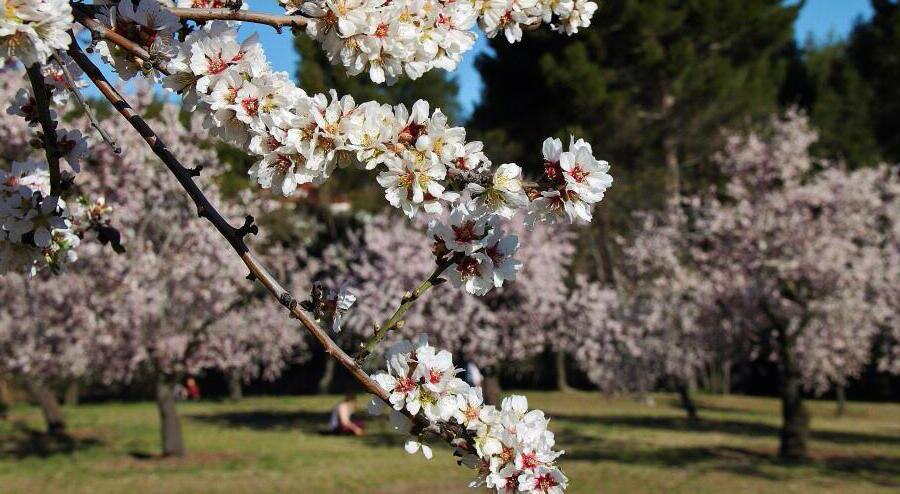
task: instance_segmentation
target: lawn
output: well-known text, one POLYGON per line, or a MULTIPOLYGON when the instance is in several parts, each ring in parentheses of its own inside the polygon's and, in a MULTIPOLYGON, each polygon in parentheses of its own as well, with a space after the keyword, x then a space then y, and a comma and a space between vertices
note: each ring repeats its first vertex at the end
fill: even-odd
MULTIPOLYGON (((182 460, 158 459, 157 413, 153 403, 85 405, 66 409, 72 432, 70 441, 50 440, 38 432, 41 426, 38 410, 23 406, 13 407, 9 422, 0 422, 0 492, 5 493, 274 493, 465 493, 472 473, 457 466, 448 451, 439 451, 431 461, 404 453, 401 438, 391 433, 382 421, 369 422, 370 435, 364 438, 321 436, 319 432, 336 397, 292 397, 288 398, 250 398, 238 403, 203 402, 180 404, 189 456, 182 460)), ((596 393, 528 393, 531 405, 548 411, 560 447, 568 451, 561 463, 571 481, 570 493, 674 493, 817 492, 864 493, 897 492, 900 487, 900 405, 851 403, 845 416, 836 419, 832 402, 813 402, 812 461, 787 467, 775 461, 779 415, 777 402, 771 399, 705 396, 700 399, 702 420, 688 424, 670 395, 656 395, 653 407, 627 398, 607 399, 596 393)))

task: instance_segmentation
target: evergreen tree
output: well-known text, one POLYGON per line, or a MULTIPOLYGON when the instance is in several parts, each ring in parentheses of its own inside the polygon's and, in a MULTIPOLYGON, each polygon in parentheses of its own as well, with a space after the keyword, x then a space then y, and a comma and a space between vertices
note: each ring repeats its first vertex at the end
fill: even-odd
MULTIPOLYGON (((856 67, 862 80, 869 85, 869 90, 875 97, 871 99, 871 127, 883 158, 891 162, 900 162, 900 81, 900 2, 896 0, 872 0, 874 15, 869 22, 858 24, 852 33, 848 45, 848 57, 856 67)), ((855 122, 846 122, 844 127, 848 129, 855 122)))
MULTIPOLYGON (((715 149, 719 128, 737 126, 748 118, 777 110, 778 94, 786 67, 784 52, 793 39, 793 26, 799 7, 779 0, 605 0, 590 29, 568 40, 530 32, 522 44, 492 43, 497 58, 482 58, 479 64, 486 85, 482 106, 475 112, 473 125, 487 132, 504 126, 507 135, 493 135, 505 144, 498 150, 504 160, 519 158, 532 149, 520 149, 522 142, 533 142, 548 133, 564 134, 574 130, 601 147, 598 154, 612 159, 628 176, 623 182, 660 190, 659 165, 666 166, 665 182, 670 193, 680 193, 683 173, 688 182, 705 171, 698 165, 715 149), (530 105, 536 98, 556 104, 530 105), (508 81, 523 81, 512 88, 508 81), (532 53, 546 53, 536 59, 532 53)), ((631 192, 617 186, 618 196, 631 192)), ((639 199, 646 206, 646 192, 639 199)))
POLYGON ((776 111, 787 62, 784 52, 793 41, 793 24, 800 7, 775 0, 603 0, 590 28, 569 39, 530 31, 521 44, 491 43, 497 57, 482 56, 477 63, 485 84, 481 107, 477 108, 469 127, 479 130, 492 159, 499 162, 513 161, 524 165, 537 150, 532 145, 550 134, 567 139, 570 132, 595 144, 596 154, 613 163, 617 180, 591 229, 584 233, 581 252, 593 257, 587 260, 600 267, 598 277, 614 283, 612 235, 624 227, 613 220, 627 221, 630 211, 664 205, 666 198, 708 183, 714 176, 714 167, 704 165, 719 146, 720 128, 740 126, 756 117, 776 111))

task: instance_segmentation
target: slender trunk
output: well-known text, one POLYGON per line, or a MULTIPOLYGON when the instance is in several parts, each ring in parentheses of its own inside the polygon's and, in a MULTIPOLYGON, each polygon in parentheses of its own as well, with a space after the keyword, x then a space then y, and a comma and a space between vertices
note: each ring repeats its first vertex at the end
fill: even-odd
POLYGON ((483 397, 486 404, 497 406, 500 406, 501 393, 502 391, 498 377, 494 375, 485 375, 482 382, 483 397))
POLYGON ((686 412, 690 421, 694 421, 698 419, 698 416, 696 404, 693 398, 692 386, 686 381, 682 379, 677 379, 675 386, 681 401, 682 406, 686 412))
POLYGON ((731 366, 730 362, 726 361, 722 364, 722 385, 721 394, 726 396, 730 394, 731 388, 731 366))
POLYGON ((565 357, 565 353, 561 351, 556 351, 554 355, 556 373, 557 389, 565 392, 572 391, 572 389, 568 382, 567 375, 565 357))
POLYGON ((331 389, 334 378, 335 370, 335 360, 331 358, 327 358, 325 364, 324 372, 318 383, 318 390, 320 394, 327 394, 331 389))
POLYGON ((79 401, 80 386, 78 380, 72 380, 67 384, 66 389, 64 395, 64 404, 67 406, 74 406, 78 405, 79 401))
POLYGON ((7 381, 0 375, 0 420, 6 420, 8 417, 8 411, 11 400, 10 392, 7 381))
POLYGON ((233 371, 228 374, 229 399, 233 401, 238 401, 243 398, 242 387, 242 382, 240 374, 235 371, 233 371))
POLYGON ((844 385, 837 385, 835 390, 836 394, 836 416, 840 417, 844 416, 846 409, 846 394, 844 385))
POLYGON ((65 420, 60 406, 56 396, 49 388, 39 381, 31 378, 24 378, 23 383, 27 392, 32 400, 40 406, 43 415, 46 423, 48 434, 60 435, 65 433, 66 427, 65 420))
POLYGON ((809 433, 810 416, 805 406, 802 395, 801 371, 793 353, 793 346, 787 334, 787 330, 783 325, 778 331, 778 335, 781 385, 782 415, 783 422, 780 434, 780 443, 779 456, 786 460, 797 460, 806 458, 809 433))
POLYGON ((177 380, 169 376, 160 375, 157 380, 156 393, 157 404, 160 417, 160 427, 162 447, 162 456, 167 457, 183 457, 185 453, 181 424, 176 408, 175 385, 177 380))
POLYGON ((609 219, 609 205, 607 204, 602 208, 598 208, 595 216, 597 225, 596 229, 597 233, 595 238, 593 229, 589 230, 591 238, 594 242, 596 248, 591 250, 595 253, 595 261, 598 261, 600 268, 600 274, 603 281, 611 286, 615 286, 616 282, 615 271, 613 265, 613 257, 611 247, 609 219))
MULTIPOLYGON (((681 181, 680 166, 677 147, 677 142, 670 127, 664 131, 662 142, 663 157, 667 172, 667 188, 669 193, 669 197, 675 199, 679 198, 681 193, 681 181)), ((664 90, 661 100, 661 109, 665 119, 668 120, 672 118, 672 113, 676 102, 675 97, 664 90)))

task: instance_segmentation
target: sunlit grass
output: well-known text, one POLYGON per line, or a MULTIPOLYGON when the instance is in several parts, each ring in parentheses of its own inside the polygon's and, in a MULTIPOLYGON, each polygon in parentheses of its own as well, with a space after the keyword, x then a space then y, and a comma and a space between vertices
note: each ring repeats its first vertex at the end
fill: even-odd
MULTIPOLYGON (((86 405, 65 409, 73 437, 65 442, 42 437, 39 411, 30 407, 13 407, 10 422, 0 423, 0 492, 7 493, 184 493, 310 492, 315 493, 465 493, 471 472, 457 466, 448 451, 427 462, 421 455, 409 456, 401 449, 402 439, 390 433, 383 421, 369 420, 370 435, 365 438, 321 436, 318 431, 327 424, 327 412, 337 397, 250 398, 238 403, 180 403, 189 455, 184 460, 160 460, 155 456, 159 447, 156 410, 153 403, 86 405)), ((774 460, 780 411, 776 400, 740 397, 701 397, 701 421, 690 425, 669 395, 656 395, 653 407, 627 398, 607 399, 596 393, 555 393, 527 392, 532 406, 547 410, 560 447, 567 450, 562 466, 571 479, 570 493, 644 493, 821 492, 862 493, 895 492, 900 488, 900 405, 851 403, 845 417, 835 418, 833 402, 813 402, 813 461, 787 467, 774 460)))

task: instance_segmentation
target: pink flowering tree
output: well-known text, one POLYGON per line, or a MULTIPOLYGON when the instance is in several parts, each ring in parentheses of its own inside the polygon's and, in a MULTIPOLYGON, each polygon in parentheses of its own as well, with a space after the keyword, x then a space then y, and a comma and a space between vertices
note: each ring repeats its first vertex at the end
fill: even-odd
MULTIPOLYGON (((410 436, 406 451, 432 453, 425 439, 438 437, 454 446, 463 463, 479 471, 476 484, 503 491, 558 493, 567 487, 543 412, 529 409, 525 397, 508 397, 499 408, 482 404, 481 391, 460 381, 450 351, 434 348, 423 338, 398 342, 386 351, 384 369, 370 376, 362 367, 388 334, 405 326, 404 314, 433 286, 446 282, 479 297, 513 282, 522 264, 514 258, 520 242, 505 221, 552 224, 591 220, 591 210, 611 184, 608 164, 595 158, 590 144, 574 137, 568 145, 549 138, 544 144, 544 173, 527 180, 517 164, 492 165, 478 142, 467 142, 464 128, 450 126, 442 112, 419 100, 412 108, 361 102, 335 94, 308 94, 284 73, 273 72, 256 37, 239 38, 238 23, 255 21, 319 40, 331 60, 352 74, 366 72, 375 83, 391 83, 401 76, 418 77, 428 69, 453 69, 475 40, 477 25, 489 36, 504 35, 511 43, 522 39, 524 28, 549 23, 553 30, 572 36, 588 24, 598 5, 592 1, 390 2, 287 2, 284 16, 252 12, 241 2, 191 2, 177 8, 154 0, 127 0, 89 4, 52 0, 25 0, 7 5, 0 32, 0 56, 25 64, 32 87, 13 102, 11 111, 35 126, 45 154, 49 186, 42 189, 22 175, 2 193, 16 199, 0 219, 3 235, 0 265, 15 271, 61 270, 74 259, 77 218, 63 206, 79 179, 68 155, 87 146, 66 132, 53 110, 54 94, 77 89, 79 74, 64 70, 74 63, 139 135, 194 204, 182 208, 210 222, 221 238, 200 241, 202 228, 186 221, 187 214, 166 211, 184 200, 166 196, 140 212, 136 238, 155 240, 145 251, 147 265, 171 271, 165 280, 150 280, 162 293, 117 286, 124 293, 109 296, 121 302, 144 303, 161 311, 136 316, 161 337, 148 339, 146 355, 136 355, 161 376, 161 389, 167 389, 172 371, 191 366, 181 358, 194 346, 179 330, 201 335, 206 321, 217 320, 230 305, 222 302, 236 290, 218 280, 232 269, 223 257, 229 248, 263 289, 281 305, 374 396, 373 405, 389 405, 394 425, 410 436), (351 357, 330 338, 357 298, 344 289, 316 285, 300 299, 291 294, 244 241, 258 230, 251 215, 236 227, 191 159, 192 138, 153 130, 158 126, 128 102, 84 53, 80 41, 72 35, 76 23, 91 34, 90 44, 121 80, 142 79, 159 83, 180 96, 184 109, 202 120, 204 134, 248 150, 258 157, 249 177, 261 187, 288 196, 326 181, 337 167, 355 165, 373 172, 389 203, 410 218, 432 216, 428 227, 435 242, 433 271, 406 293, 351 357), (48 67, 60 69, 59 85, 48 84, 42 71, 48 67), (206 310, 207 317, 190 317, 185 307, 206 310)), ((153 183, 135 183, 119 195, 126 202, 153 183)), ((113 150, 121 148, 98 123, 94 132, 113 150)), ((113 353, 130 329, 124 323, 110 342, 113 353)), ((112 173, 104 178, 126 187, 127 177, 112 173)), ((115 234, 101 229, 101 239, 114 244, 115 234)))

